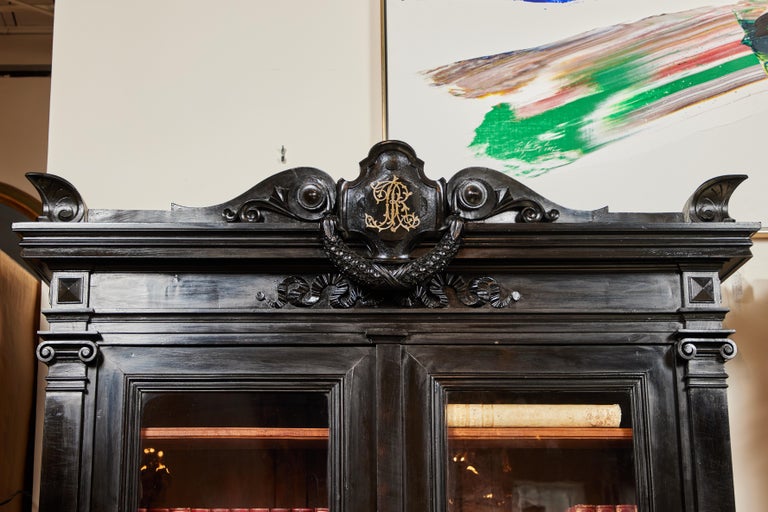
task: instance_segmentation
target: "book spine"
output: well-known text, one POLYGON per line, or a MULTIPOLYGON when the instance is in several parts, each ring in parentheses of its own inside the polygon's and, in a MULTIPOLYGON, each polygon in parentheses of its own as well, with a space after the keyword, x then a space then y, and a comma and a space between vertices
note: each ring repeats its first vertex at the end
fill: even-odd
POLYGON ((566 512, 596 512, 596 506, 587 504, 578 504, 572 506, 568 508, 566 512))
POLYGON ((448 427, 619 427, 621 420, 621 410, 618 404, 448 404, 446 408, 446 421, 448 427))
POLYGON ((329 512, 329 508, 325 507, 295 507, 291 508, 279 507, 270 508, 266 507, 256 507, 246 508, 242 507, 230 508, 222 508, 218 507, 212 508, 184 507, 158 508, 138 508, 136 512, 329 512))
POLYGON ((596 512, 615 512, 616 508, 612 505, 596 505, 596 512))
POLYGON ((615 508, 615 512, 638 512, 637 505, 631 504, 618 504, 615 508))

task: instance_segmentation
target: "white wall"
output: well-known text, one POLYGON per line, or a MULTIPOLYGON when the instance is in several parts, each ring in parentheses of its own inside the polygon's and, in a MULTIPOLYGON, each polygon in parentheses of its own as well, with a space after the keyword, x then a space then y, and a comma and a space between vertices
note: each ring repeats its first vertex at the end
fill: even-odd
POLYGON ((208 1, 198 0, 82 0, 56 4, 51 120, 48 170, 72 181, 90 208, 167 209, 171 202, 199 206, 221 203, 250 188, 262 178, 283 169, 304 165, 316 166, 338 177, 356 177, 357 163, 381 137, 379 0, 283 0, 276 2, 245 0, 208 1), (280 162, 280 147, 286 147, 286 164, 280 162))
POLYGON ((768 445, 765 441, 765 431, 768 420, 768 236, 755 241, 753 249, 754 258, 725 283, 723 289, 724 302, 731 310, 726 319, 726 327, 737 330, 732 337, 738 348, 738 356, 725 366, 730 377, 728 390, 737 510, 747 512, 764 510, 768 499, 768 445))

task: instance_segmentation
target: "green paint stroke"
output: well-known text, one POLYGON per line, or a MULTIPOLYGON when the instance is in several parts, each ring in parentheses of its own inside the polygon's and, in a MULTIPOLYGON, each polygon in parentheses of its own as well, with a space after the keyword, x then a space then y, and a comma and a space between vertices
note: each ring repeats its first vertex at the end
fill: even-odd
POLYGON ((760 63, 753 53, 654 88, 640 91, 614 105, 609 114, 596 120, 597 109, 608 102, 611 98, 620 93, 625 95, 639 84, 647 81, 648 77, 638 76, 638 70, 631 61, 606 63, 585 80, 592 85, 593 94, 527 118, 520 118, 508 103, 497 104, 486 114, 482 123, 475 129, 475 137, 469 147, 480 155, 503 161, 510 172, 517 176, 534 176, 542 174, 553 168, 567 164, 598 149, 608 141, 598 142, 588 135, 596 122, 611 128, 620 127, 627 122, 633 113, 670 95, 701 84, 724 77, 729 74, 760 63))

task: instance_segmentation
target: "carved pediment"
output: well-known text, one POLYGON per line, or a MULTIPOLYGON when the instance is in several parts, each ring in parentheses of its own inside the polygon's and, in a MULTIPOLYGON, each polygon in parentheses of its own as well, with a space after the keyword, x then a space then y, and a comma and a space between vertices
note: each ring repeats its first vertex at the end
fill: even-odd
POLYGON ((423 163, 408 144, 398 141, 384 141, 373 146, 367 157, 360 162, 360 175, 352 181, 336 181, 322 170, 306 167, 287 170, 269 177, 239 196, 222 204, 200 208, 173 205, 170 211, 88 210, 76 189, 66 180, 50 174, 30 173, 29 178, 39 191, 43 201, 43 214, 39 220, 62 223, 139 223, 153 225, 164 223, 212 225, 218 223, 293 226, 316 227, 327 257, 343 275, 366 289, 411 291, 443 272, 461 248, 465 224, 506 225, 508 230, 521 223, 596 224, 664 224, 733 222, 728 213, 728 201, 736 186, 747 177, 740 175, 724 176, 707 181, 691 197, 680 213, 610 213, 607 208, 591 211, 569 209, 553 203, 509 176, 489 168, 473 167, 460 170, 448 180, 427 178, 423 163))

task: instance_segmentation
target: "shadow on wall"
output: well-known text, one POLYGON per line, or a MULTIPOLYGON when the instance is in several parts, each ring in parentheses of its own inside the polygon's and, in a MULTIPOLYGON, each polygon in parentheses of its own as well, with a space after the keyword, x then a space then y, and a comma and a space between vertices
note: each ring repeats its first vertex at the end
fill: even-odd
MULTIPOLYGON (((726 318, 726 327, 737 331, 732 337, 738 348, 738 355, 725 366, 729 376, 729 405, 734 468, 734 474, 737 510, 761 510, 768 501, 768 446, 765 440, 765 431, 768 419, 768 279, 748 279, 738 272, 723 284, 723 302, 731 309, 726 318)), ((757 260, 747 264, 747 268, 753 263, 767 267, 768 261, 757 260)))

